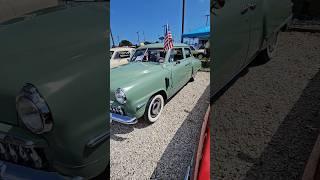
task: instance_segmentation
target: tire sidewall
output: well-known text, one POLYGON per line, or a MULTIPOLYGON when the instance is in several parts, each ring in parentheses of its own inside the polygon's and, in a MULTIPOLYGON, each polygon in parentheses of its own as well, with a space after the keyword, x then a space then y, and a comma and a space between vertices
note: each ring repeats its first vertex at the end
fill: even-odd
POLYGON ((267 55, 269 59, 272 59, 273 58, 278 46, 278 40, 279 32, 276 32, 272 37, 268 43, 266 51, 267 51, 267 55))
POLYGON ((161 115, 162 112, 164 107, 164 99, 162 95, 158 94, 153 96, 152 96, 149 101, 146 108, 145 115, 145 121, 146 119, 149 123, 153 123, 157 121, 161 115), (151 109, 152 105, 156 99, 159 99, 161 103, 160 108, 161 108, 160 111, 157 116, 153 118, 151 115, 151 109))

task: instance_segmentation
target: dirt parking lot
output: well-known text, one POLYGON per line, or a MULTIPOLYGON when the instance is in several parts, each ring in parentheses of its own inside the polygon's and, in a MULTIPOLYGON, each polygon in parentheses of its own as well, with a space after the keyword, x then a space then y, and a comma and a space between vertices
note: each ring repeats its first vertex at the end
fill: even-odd
POLYGON ((165 107, 162 115, 156 123, 149 125, 141 120, 135 125, 123 125, 115 122, 111 124, 111 150, 110 154, 111 160, 111 179, 183 179, 192 158, 203 119, 209 104, 209 72, 199 72, 196 77, 195 81, 189 83, 168 102, 165 107))
POLYGON ((320 34, 312 33, 285 32, 280 34, 279 48, 274 59, 264 65, 252 66, 242 72, 234 83, 213 104, 213 114, 214 121, 211 125, 214 129, 213 134, 215 141, 211 151, 214 158, 212 165, 212 175, 218 179, 301 179, 305 166, 319 132, 320 126, 320 34))

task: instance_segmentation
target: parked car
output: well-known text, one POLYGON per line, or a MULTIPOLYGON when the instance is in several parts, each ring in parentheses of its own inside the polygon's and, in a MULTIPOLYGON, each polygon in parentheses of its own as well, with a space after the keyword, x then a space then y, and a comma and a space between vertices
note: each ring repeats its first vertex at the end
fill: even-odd
POLYGON ((191 48, 190 46, 193 56, 194 56, 201 60, 202 58, 203 60, 203 57, 207 56, 205 55, 206 53, 204 46, 202 46, 198 49, 195 48, 191 46, 191 48))
POLYGON ((242 1, 222 0, 213 0, 211 11, 211 15, 213 19, 213 27, 212 36, 210 44, 212 44, 213 68, 214 69, 211 73, 211 95, 215 94, 231 80, 254 59, 259 55, 259 59, 263 64, 272 58, 276 49, 280 30, 284 29, 290 21, 292 16, 292 5, 291 0, 246 0, 242 1))
POLYGON ((106 91, 105 46, 107 30, 106 26, 109 1, 101 2, 80 2, 72 1, 57 6, 30 12, 28 15, 0 23, 0 83, 0 179, 63 179, 77 177, 86 179, 94 177, 104 172, 108 166, 109 160, 108 148, 109 132, 106 114, 106 91))
POLYGON ((134 48, 124 47, 119 47, 115 48, 111 48, 110 51, 110 57, 111 55, 110 64, 110 68, 112 68, 125 64, 127 64, 129 61, 134 52, 134 48))
POLYGON ((158 120, 164 107, 165 102, 181 89, 186 84, 191 80, 193 80, 197 72, 201 66, 201 62, 192 56, 191 51, 189 46, 184 44, 174 44, 174 48, 166 52, 164 48, 163 44, 150 44, 138 48, 128 64, 110 70, 110 114, 111 120, 126 124, 132 124, 136 123, 138 119, 142 117, 148 122, 152 123, 158 120))

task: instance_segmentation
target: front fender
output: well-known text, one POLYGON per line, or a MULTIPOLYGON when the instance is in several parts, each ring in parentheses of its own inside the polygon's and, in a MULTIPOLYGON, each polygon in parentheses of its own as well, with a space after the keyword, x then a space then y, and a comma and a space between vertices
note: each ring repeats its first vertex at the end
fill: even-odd
POLYGON ((140 118, 142 117, 145 111, 146 107, 146 105, 151 97, 157 93, 161 91, 166 93, 167 95, 166 82, 165 78, 170 78, 170 74, 169 71, 163 69, 162 71, 157 73, 158 74, 153 74, 150 76, 145 77, 142 79, 138 80, 133 84, 131 84, 132 87, 126 92, 127 96, 127 103, 125 107, 130 115, 135 117, 140 118))
POLYGON ((107 144, 105 142, 94 148, 89 148, 85 146, 91 139, 103 133, 109 129, 106 116, 107 108, 106 103, 107 99, 106 94, 106 71, 105 67, 104 56, 95 55, 71 66, 67 67, 56 73, 56 80, 49 78, 53 81, 37 86, 46 100, 52 113, 54 125, 52 131, 44 135, 50 147, 47 152, 48 157, 52 162, 55 169, 63 169, 65 174, 79 175, 75 173, 81 173, 84 177, 97 175, 99 171, 103 171, 107 164, 107 144), (97 160, 104 161, 101 166, 86 172, 77 170, 77 166, 82 169, 84 165, 92 166, 97 160))
MULTIPOLYGON (((108 49, 105 39, 106 30, 101 26, 101 31, 90 35, 92 42, 85 47, 91 48, 78 50, 78 56, 76 56, 56 72, 51 72, 43 76, 41 81, 33 82, 36 86, 47 102, 52 114, 54 123, 52 131, 43 135, 48 143, 49 147, 46 151, 46 156, 53 168, 62 174, 70 176, 79 176, 88 178, 95 177, 105 169, 109 161, 108 150, 109 149, 107 139, 93 147, 88 147, 88 142, 109 130, 109 123, 107 123, 107 88, 106 84, 107 80, 107 69, 105 53, 105 49, 108 49)), ((101 17, 97 23, 102 25, 106 23, 106 19, 101 17)), ((63 64, 65 60, 56 59, 58 62, 63 64)), ((104 13, 100 14, 105 17, 104 13)))

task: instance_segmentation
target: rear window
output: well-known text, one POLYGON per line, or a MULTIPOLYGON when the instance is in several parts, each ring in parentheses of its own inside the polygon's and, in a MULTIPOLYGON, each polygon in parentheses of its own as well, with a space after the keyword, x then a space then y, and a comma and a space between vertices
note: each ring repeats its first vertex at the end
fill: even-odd
POLYGON ((131 58, 130 57, 130 52, 128 51, 117 51, 115 54, 114 59, 131 58))

